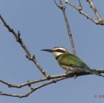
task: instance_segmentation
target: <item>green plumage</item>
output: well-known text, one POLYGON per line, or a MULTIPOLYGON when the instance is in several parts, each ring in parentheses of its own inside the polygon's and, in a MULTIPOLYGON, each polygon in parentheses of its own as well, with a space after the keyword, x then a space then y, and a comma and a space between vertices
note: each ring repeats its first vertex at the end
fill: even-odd
POLYGON ((87 65, 87 64, 84 63, 81 59, 74 55, 69 53, 65 53, 61 55, 57 58, 57 60, 58 62, 61 67, 68 71, 80 72, 83 71, 91 73, 97 75, 102 76, 100 73, 94 70, 90 69, 87 65))
POLYGON ((100 74, 102 73, 100 73, 95 70, 89 68, 86 63, 84 63, 81 59, 74 55, 69 53, 70 52, 66 51, 68 50, 62 47, 56 47, 52 49, 45 49, 41 50, 44 51, 51 52, 54 56, 58 62, 61 67, 68 71, 77 72, 86 72, 100 76, 104 77, 103 75, 100 74))

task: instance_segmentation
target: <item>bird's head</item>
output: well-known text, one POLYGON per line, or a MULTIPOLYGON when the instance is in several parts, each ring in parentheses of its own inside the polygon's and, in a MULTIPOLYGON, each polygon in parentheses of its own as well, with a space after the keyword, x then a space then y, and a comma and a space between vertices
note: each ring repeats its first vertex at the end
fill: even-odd
POLYGON ((57 57, 65 53, 68 53, 67 49, 66 49, 62 47, 55 47, 52 49, 44 49, 41 51, 46 51, 51 53, 56 57, 57 57))

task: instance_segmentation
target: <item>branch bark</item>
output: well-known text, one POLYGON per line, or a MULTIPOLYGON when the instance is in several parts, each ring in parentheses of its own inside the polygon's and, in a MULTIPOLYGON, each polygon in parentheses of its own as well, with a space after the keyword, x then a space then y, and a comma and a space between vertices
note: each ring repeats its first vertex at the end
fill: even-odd
POLYGON ((95 24, 100 25, 104 25, 104 21, 101 17, 94 4, 92 0, 86 0, 89 4, 91 9, 92 9, 97 18, 97 20, 90 16, 86 13, 84 12, 81 4, 80 0, 78 0, 79 2, 79 7, 78 7, 72 3, 67 0, 65 0, 65 3, 69 5, 79 12, 81 14, 87 18, 88 19, 95 23, 95 24))

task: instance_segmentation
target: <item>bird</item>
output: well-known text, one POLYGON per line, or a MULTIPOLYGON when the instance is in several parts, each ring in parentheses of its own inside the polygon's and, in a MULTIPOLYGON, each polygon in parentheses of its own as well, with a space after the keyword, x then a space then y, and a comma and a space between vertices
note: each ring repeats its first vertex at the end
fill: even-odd
POLYGON ((56 59, 58 63, 61 67, 67 71, 69 71, 77 73, 84 72, 91 73, 91 74, 100 76, 104 77, 103 75, 94 69, 92 69, 84 62, 78 57, 75 55, 68 52, 68 50, 62 47, 55 47, 52 49, 45 49, 41 50, 44 51, 52 53, 53 55, 56 59))

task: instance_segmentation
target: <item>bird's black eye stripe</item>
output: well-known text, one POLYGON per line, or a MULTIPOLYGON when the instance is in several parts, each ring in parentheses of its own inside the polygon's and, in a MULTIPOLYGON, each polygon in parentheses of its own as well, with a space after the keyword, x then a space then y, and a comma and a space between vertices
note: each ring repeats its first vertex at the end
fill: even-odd
POLYGON ((58 49, 54 51, 58 52, 65 53, 65 51, 60 49, 58 49))

